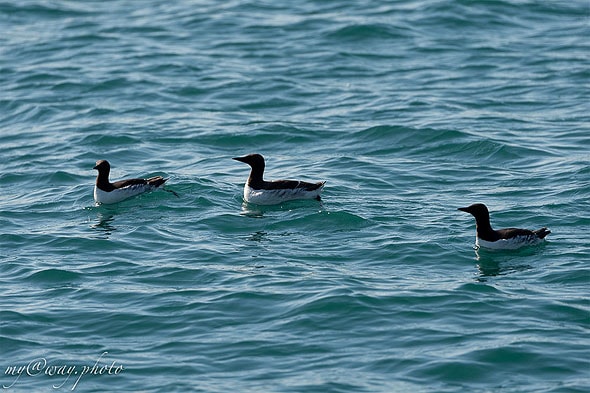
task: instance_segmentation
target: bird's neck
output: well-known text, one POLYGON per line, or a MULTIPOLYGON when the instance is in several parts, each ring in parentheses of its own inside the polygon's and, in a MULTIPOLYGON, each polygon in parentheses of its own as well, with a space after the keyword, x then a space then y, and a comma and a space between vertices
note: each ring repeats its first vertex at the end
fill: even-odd
POLYGON ((110 184, 109 179, 109 171, 99 171, 97 176, 96 183, 97 186, 103 186, 103 187, 109 184, 110 184))
POLYGON ((248 180, 248 185, 253 186, 261 185, 264 183, 263 176, 264 171, 264 167, 261 168, 259 167, 256 168, 252 167, 248 180))
POLYGON ((478 235, 483 234, 489 234, 495 232, 492 228, 488 216, 487 220, 486 218, 476 219, 476 231, 478 235))

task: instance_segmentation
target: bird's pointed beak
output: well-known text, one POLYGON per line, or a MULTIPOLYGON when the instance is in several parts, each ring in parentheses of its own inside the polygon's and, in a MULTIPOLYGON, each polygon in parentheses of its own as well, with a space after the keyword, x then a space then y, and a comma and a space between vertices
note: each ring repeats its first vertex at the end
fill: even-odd
POLYGON ((93 168, 94 170, 98 170, 98 166, 96 164, 93 168))
POLYGON ((242 162, 245 162, 245 157, 235 157, 231 159, 242 162))
POLYGON ((467 212, 469 213, 468 208, 469 207, 461 207, 456 210, 458 210, 462 211, 467 212))

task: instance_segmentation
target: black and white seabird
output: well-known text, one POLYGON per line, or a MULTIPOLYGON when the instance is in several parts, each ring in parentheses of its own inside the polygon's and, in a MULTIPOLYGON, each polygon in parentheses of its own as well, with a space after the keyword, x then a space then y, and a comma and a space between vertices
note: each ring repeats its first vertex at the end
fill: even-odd
POLYGON ((528 245, 534 245, 544 241, 545 237, 551 233, 546 227, 537 230, 533 230, 514 228, 508 228, 496 230, 492 229, 490 222, 490 218, 488 208, 483 204, 478 203, 465 207, 457 209, 471 214, 475 217, 476 223, 476 247, 483 247, 491 249, 516 249, 528 245))
POLYGON ((250 154, 245 156, 232 158, 235 160, 243 162, 247 164, 251 167, 251 171, 244 188, 244 192, 243 197, 246 202, 261 205, 269 205, 278 204, 287 201, 301 199, 313 199, 320 200, 320 194, 325 184, 325 181, 314 183, 292 180, 285 180, 265 181, 263 177, 265 166, 265 161, 262 155, 258 154, 250 154))
POLYGON ((158 176, 145 179, 140 178, 121 180, 113 183, 109 182, 110 165, 108 161, 104 160, 99 160, 93 168, 98 171, 96 182, 94 189, 94 198, 97 203, 108 204, 117 203, 131 197, 145 192, 154 190, 165 183, 168 179, 158 176))

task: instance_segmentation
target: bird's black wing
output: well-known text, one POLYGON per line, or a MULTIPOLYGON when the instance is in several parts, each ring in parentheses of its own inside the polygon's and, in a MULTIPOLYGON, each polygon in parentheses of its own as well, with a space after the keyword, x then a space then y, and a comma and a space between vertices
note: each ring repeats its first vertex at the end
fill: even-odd
POLYGON ((312 183, 300 181, 292 180, 276 180, 269 182, 265 182, 264 187, 266 189, 270 189, 274 190, 281 189, 292 189, 301 188, 307 191, 313 191, 318 189, 322 187, 325 182, 312 183))
POLYGON ((516 237, 525 236, 536 236, 536 234, 532 231, 527 229, 511 228, 504 228, 506 229, 501 229, 496 231, 496 232, 500 237, 500 239, 511 239, 516 237))
POLYGON ((146 179, 135 178, 133 179, 127 179, 114 182, 112 184, 115 189, 122 188, 134 185, 144 185, 149 183, 146 179))

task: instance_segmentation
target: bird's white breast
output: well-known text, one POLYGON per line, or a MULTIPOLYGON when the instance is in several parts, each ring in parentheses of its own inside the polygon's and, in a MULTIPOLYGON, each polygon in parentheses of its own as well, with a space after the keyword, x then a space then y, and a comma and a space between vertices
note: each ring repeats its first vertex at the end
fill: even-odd
POLYGON ((247 183, 244 188, 244 192, 243 197, 246 202, 261 205, 273 205, 288 201, 300 199, 313 199, 320 195, 321 191, 321 188, 313 191, 308 191, 303 188, 287 189, 276 189, 270 190, 258 189, 252 189, 247 183))
POLYGON ((492 242, 476 238, 476 246, 485 248, 489 249, 500 250, 512 250, 517 249, 524 246, 529 246, 538 244, 544 241, 544 239, 541 239, 535 236, 519 236, 509 239, 500 239, 496 241, 492 242))
POLYGON ((152 190, 153 188, 152 186, 148 185, 139 184, 113 190, 109 192, 101 190, 95 184, 94 191, 94 200, 99 203, 106 204, 112 204, 120 202, 128 198, 135 196, 144 192, 152 190))

